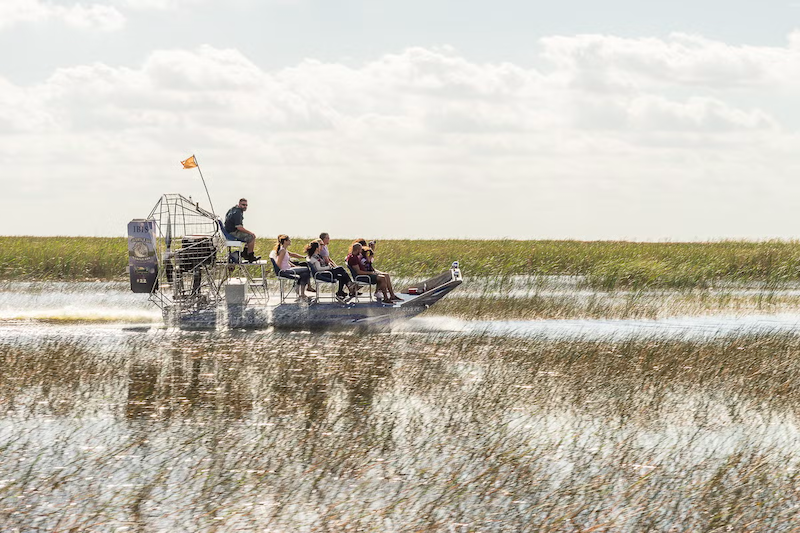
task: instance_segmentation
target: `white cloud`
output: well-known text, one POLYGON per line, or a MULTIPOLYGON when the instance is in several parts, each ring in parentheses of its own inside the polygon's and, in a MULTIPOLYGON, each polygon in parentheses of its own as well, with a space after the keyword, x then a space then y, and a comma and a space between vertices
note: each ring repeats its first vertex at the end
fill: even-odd
POLYGON ((55 120, 44 105, 40 96, 10 83, 0 77, 0 134, 23 133, 39 133, 47 131, 53 128, 55 124, 55 120))
POLYGON ((50 15, 52 11, 52 6, 48 6, 37 0, 8 0, 0 4, 0 29, 18 24, 19 23, 36 22, 47 19, 50 15))
POLYGON ((93 4, 85 5, 81 3, 77 3, 66 6, 40 0, 4 0, 0 5, 0 31, 21 24, 42 23, 52 21, 60 22, 75 28, 110 32, 121 29, 125 24, 125 18, 120 11, 112 6, 103 4, 93 4))
MULTIPOLYGON (((142 11, 175 11, 192 9, 204 5, 220 4, 219 0, 112 0, 128 9, 142 11)), ((227 0, 222 4, 225 9, 236 8, 240 8, 243 6, 262 6, 267 4, 278 5, 293 5, 305 2, 307 0, 227 0)))
POLYGON ((206 45, 195 51, 166 51, 152 54, 143 67, 143 75, 151 79, 157 89, 195 91, 211 93, 221 91, 257 90, 258 85, 263 83, 264 73, 255 65, 236 50, 215 49, 206 45))
POLYGON ((682 103, 672 102, 660 97, 646 96, 633 100, 630 109, 631 122, 635 127, 646 130, 672 130, 682 132, 690 131, 697 132, 722 132, 736 130, 778 128, 777 121, 761 110, 744 110, 733 108, 718 99, 693 97, 682 103))
POLYGON ((66 8, 58 8, 54 10, 54 16, 58 17, 62 17, 66 24, 77 28, 98 30, 109 32, 121 29, 125 24, 125 18, 116 8, 99 4, 94 4, 87 6, 81 4, 77 4, 66 8))
POLYGON ((741 46, 734 46, 697 36, 676 33, 666 40, 653 38, 631 39, 602 35, 584 35, 572 37, 557 36, 543 39, 544 54, 564 75, 570 75, 574 82, 586 85, 589 90, 602 88, 607 84, 618 88, 656 84, 717 87, 726 88, 767 84, 779 80, 788 81, 786 67, 796 73, 800 62, 800 51, 796 45, 797 37, 792 33, 789 48, 741 46))
MULTIPOLYGON (((0 162, 37 194, 73 197, 71 208, 79 208, 96 191, 124 195, 126 206, 99 206, 102 216, 86 219, 84 233, 113 233, 162 191, 196 187, 192 176, 179 170, 176 162, 195 152, 218 193, 245 194, 264 208, 247 214, 255 227, 272 228, 281 219, 297 225, 279 230, 311 234, 320 231, 295 211, 309 196, 329 198, 337 206, 349 190, 365 191, 375 206, 400 213, 417 204, 419 217, 373 217, 374 234, 415 236, 692 237, 703 209, 742 202, 755 209, 750 188, 720 190, 720 184, 747 184, 754 169, 785 189, 770 195, 763 220, 799 188, 788 177, 800 168, 800 157, 792 150, 799 126, 769 107, 772 91, 794 86, 800 59, 796 46, 744 48, 678 34, 666 40, 587 36, 549 38, 543 41, 543 54, 553 62, 547 71, 507 64, 476 63, 450 49, 413 48, 356 66, 307 60, 291 68, 267 71, 237 50, 209 47, 154 52, 137 69, 97 64, 58 69, 46 82, 27 88, 0 81, 0 162), (675 233, 662 231, 662 218, 686 210, 675 233), (428 198, 440 198, 435 209, 423 209, 428 198), (459 226, 442 225, 442 221, 459 219, 459 226)), ((711 236, 736 236, 752 230, 764 234, 765 226, 746 227, 744 219, 719 217, 708 226, 711 236)), ((352 231, 347 218, 326 226, 341 235, 352 231)), ((14 205, 0 204, 13 217, 14 205)))
MULTIPOLYGON (((354 133, 368 127, 406 128, 410 136, 447 133, 489 135, 587 128, 636 134, 639 129, 700 132, 779 128, 779 121, 760 107, 740 107, 734 99, 726 100, 722 93, 698 90, 692 83, 685 83, 694 93, 680 97, 656 86, 624 87, 612 92, 605 88, 575 87, 570 80, 582 73, 575 63, 546 74, 508 64, 476 64, 450 51, 415 49, 382 57, 358 68, 309 60, 294 67, 268 73, 236 50, 204 46, 192 51, 178 50, 153 52, 140 69, 115 68, 100 64, 61 69, 35 91, 41 96, 40 106, 54 116, 63 116, 77 129, 88 118, 113 113, 115 120, 129 118, 135 127, 146 113, 173 115, 214 128, 226 123, 233 127, 278 129, 299 132, 337 129, 338 134, 354 133)), ((628 72, 643 75, 628 65, 628 72)), ((672 79, 663 86, 679 83, 672 79)), ((612 57, 607 63, 619 65, 612 57)), ((596 62, 592 69, 604 68, 596 62)))
POLYGON ((190 8, 203 3, 208 3, 209 0, 118 0, 126 7, 131 9, 138 10, 177 10, 186 8, 190 8))

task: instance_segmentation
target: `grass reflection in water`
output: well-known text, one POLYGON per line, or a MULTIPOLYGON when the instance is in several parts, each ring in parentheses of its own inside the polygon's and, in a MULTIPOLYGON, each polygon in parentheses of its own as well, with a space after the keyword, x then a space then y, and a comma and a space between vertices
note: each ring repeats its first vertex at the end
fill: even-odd
POLYGON ((136 332, 114 339, 48 334, 46 329, 34 340, 0 339, 0 529, 108 531, 123 527, 145 531, 519 531, 608 529, 617 531, 741 529, 775 531, 791 523, 797 507, 797 407, 800 403, 800 337, 748 336, 708 342, 642 339, 618 343, 418 334, 214 333, 136 332))

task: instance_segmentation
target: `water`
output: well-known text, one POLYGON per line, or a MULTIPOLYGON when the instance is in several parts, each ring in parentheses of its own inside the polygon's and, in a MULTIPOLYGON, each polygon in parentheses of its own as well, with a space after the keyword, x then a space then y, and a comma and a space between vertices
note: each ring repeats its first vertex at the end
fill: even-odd
POLYGON ((765 315, 743 315, 700 317, 682 317, 654 320, 546 320, 524 321, 505 320, 489 321, 476 320, 468 321, 445 317, 433 317, 417 318, 397 327, 395 331, 446 332, 464 335, 486 335, 495 337, 563 340, 568 339, 616 342, 639 339, 712 339, 745 335, 778 335, 800 331, 800 314, 784 313, 765 315))
MULTIPOLYGON (((504 320, 463 320, 452 317, 423 316, 399 325, 393 330, 398 334, 411 332, 501 336, 525 338, 619 340, 650 337, 667 338, 704 338, 748 334, 780 334, 796 331, 800 323, 800 312, 763 314, 753 313, 732 315, 718 314, 711 316, 687 316, 653 320, 532 320, 526 321, 504 320)), ((142 295, 130 293, 127 283, 102 282, 86 283, 47 282, 43 283, 0 283, 0 321, 19 323, 34 321, 37 329, 44 322, 87 322, 98 323, 108 322, 140 326, 162 327, 161 312, 142 295)), ((570 295, 574 282, 559 278, 547 281, 548 285, 559 288, 558 292, 548 293, 570 295)), ((519 288, 525 278, 512 281, 512 293, 520 297, 528 293, 519 288)), ((467 287, 468 297, 478 297, 481 293, 473 283, 471 290, 467 287)), ((794 289, 786 289, 778 294, 793 294, 794 289)), ((755 289, 743 289, 738 292, 756 293, 755 289)))
POLYGON ((467 321, 449 317, 419 317, 389 332, 228 331, 187 332, 161 327, 159 314, 120 284, 5 285, 0 296, 0 530, 159 531, 494 531, 578 530, 601 525, 618 531, 711 529, 722 524, 766 531, 789 530, 782 518, 794 512, 800 426, 795 411, 800 397, 798 315, 777 315, 675 318, 667 320, 467 321))
POLYGON ((134 322, 155 323, 161 319, 161 313, 142 295, 133 294, 125 283, 103 282, 83 283, 43 282, 31 283, 7 282, 0 284, 0 320, 30 320, 116 322, 134 322))

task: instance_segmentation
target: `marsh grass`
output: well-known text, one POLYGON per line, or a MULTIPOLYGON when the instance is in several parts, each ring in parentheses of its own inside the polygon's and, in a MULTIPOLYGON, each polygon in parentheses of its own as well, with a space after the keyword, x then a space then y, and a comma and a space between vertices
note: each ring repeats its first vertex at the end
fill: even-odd
POLYGON ((800 403, 800 338, 794 335, 729 337, 710 341, 640 340, 616 343, 522 339, 440 335, 372 335, 367 350, 363 337, 351 334, 132 334, 116 342, 83 336, 45 336, 23 342, 4 337, 0 344, 0 529, 12 531, 108 531, 126 527, 133 530, 206 531, 789 531, 798 505, 797 416, 800 403))
POLYGON ((476 294, 465 291, 457 291, 427 311, 424 316, 449 316, 469 320, 547 320, 570 319, 661 319, 679 316, 736 315, 758 314, 800 313, 800 295, 793 291, 718 291, 698 289, 685 291, 651 289, 636 291, 617 290, 613 291, 587 291, 581 294, 571 290, 531 292, 525 294, 508 296, 500 290, 476 294))
POLYGON ((101 279, 105 280, 122 279, 127 265, 127 240, 119 238, 64 237, 0 237, 0 279, 11 280, 62 280, 79 281, 89 279, 101 279))
MULTIPOLYGON (((583 276, 590 287, 607 290, 617 289, 670 288, 682 289, 711 287, 720 282, 729 281, 760 283, 765 289, 800 281, 800 243, 796 241, 767 241, 761 242, 725 241, 702 243, 645 243, 605 241, 521 241, 511 240, 489 241, 465 240, 387 240, 378 242, 377 266, 398 276, 416 279, 441 272, 455 260, 459 260, 466 275, 474 277, 531 276, 583 276)), ((71 280, 92 279, 123 280, 127 263, 126 239, 120 238, 49 237, 0 237, 0 279, 52 279, 71 280)), ((335 240, 331 246, 332 257, 342 259, 346 254, 347 240, 335 240)), ((272 244, 270 239, 259 239, 256 250, 259 255, 266 256, 272 244)), ((299 253, 306 238, 297 237, 295 247, 299 253)))

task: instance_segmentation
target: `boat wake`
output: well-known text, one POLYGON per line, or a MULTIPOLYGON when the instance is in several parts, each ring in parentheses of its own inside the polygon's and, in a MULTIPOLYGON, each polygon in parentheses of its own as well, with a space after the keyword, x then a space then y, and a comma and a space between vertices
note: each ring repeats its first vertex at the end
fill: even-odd
POLYGON ((5 321, 29 320, 61 322, 107 322, 148 323, 161 321, 161 313, 145 300, 130 293, 125 285, 118 283, 47 283, 23 283, 5 284, 0 287, 0 320, 5 321))
POLYGON ((797 332, 800 328, 800 314, 776 314, 770 315, 715 316, 699 317, 682 317, 654 320, 591 320, 479 321, 470 321, 447 317, 416 317, 396 326, 393 330, 398 333, 445 333, 455 335, 483 336, 517 338, 540 338, 546 340, 591 340, 620 341, 644 338, 702 340, 748 335, 785 334, 797 332))

